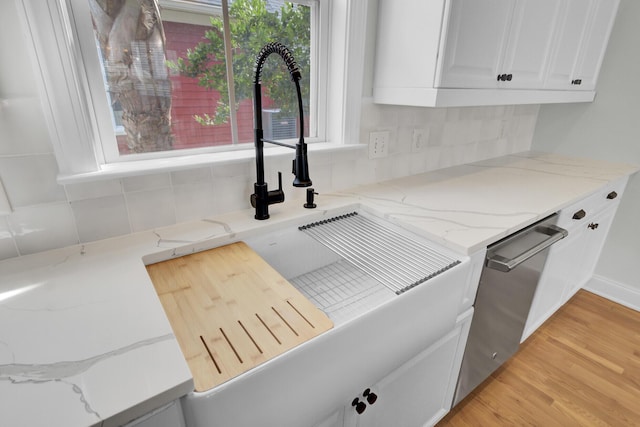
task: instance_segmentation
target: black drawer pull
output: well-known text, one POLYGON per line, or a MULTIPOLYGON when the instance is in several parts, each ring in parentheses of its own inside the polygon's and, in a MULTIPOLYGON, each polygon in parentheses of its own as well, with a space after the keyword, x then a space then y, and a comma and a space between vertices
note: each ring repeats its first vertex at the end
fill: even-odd
POLYGON ((356 398, 352 401, 351 406, 355 408, 355 409, 358 414, 362 414, 366 409, 366 404, 363 402, 358 399, 360 398, 356 398))
POLYGON ((572 219, 576 220, 580 220, 584 218, 586 216, 586 212, 582 209, 576 212, 575 212, 572 218, 572 219))
POLYGON ((617 192, 613 191, 611 192, 607 195, 607 199, 612 200, 616 198, 617 198, 618 195, 617 192))

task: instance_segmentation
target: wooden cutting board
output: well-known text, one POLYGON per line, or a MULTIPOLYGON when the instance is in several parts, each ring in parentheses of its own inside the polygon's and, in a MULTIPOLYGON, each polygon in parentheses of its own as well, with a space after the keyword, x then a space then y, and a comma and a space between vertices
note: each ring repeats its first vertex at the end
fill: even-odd
POLYGON ((228 380, 332 328, 334 323, 318 309, 244 242, 237 242, 232 244, 146 266, 194 378, 196 391, 205 391, 228 380))

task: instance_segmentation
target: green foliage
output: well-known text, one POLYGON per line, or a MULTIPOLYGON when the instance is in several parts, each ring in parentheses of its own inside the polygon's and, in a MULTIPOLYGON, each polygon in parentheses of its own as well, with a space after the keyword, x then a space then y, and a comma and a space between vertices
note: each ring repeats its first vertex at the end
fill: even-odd
MULTIPOLYGON (((233 56, 233 67, 236 104, 253 96, 253 68, 256 55, 265 44, 274 41, 282 43, 291 50, 302 73, 301 88, 305 104, 309 98, 310 54, 310 8, 285 2, 280 11, 268 12, 264 0, 233 0, 229 9, 233 56)), ((187 51, 186 58, 168 62, 168 66, 186 76, 197 78, 199 85, 220 92, 221 99, 214 115, 205 114, 194 117, 199 124, 208 125, 225 123, 228 119, 230 110, 224 56, 223 24, 221 17, 211 17, 211 30, 205 33, 203 41, 187 51)), ((297 116, 297 103, 294 85, 281 58, 276 54, 269 56, 262 73, 263 92, 273 100, 283 113, 297 116)))

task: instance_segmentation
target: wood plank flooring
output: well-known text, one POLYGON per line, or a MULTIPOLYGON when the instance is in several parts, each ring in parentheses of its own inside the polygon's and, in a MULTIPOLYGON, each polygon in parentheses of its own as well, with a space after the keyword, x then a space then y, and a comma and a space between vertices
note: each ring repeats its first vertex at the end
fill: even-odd
POLYGON ((517 354, 499 369, 446 416, 437 426, 563 426, 640 426, 640 313, 585 291, 581 290, 525 342, 517 354))

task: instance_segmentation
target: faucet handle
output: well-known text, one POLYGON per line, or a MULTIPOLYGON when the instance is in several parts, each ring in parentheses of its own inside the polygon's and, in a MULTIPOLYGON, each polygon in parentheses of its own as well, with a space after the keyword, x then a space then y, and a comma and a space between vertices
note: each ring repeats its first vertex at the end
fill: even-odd
POLYGON ((278 189, 269 191, 267 196, 268 200, 268 204, 282 203, 285 199, 285 195, 282 189, 282 173, 278 171, 278 189))

